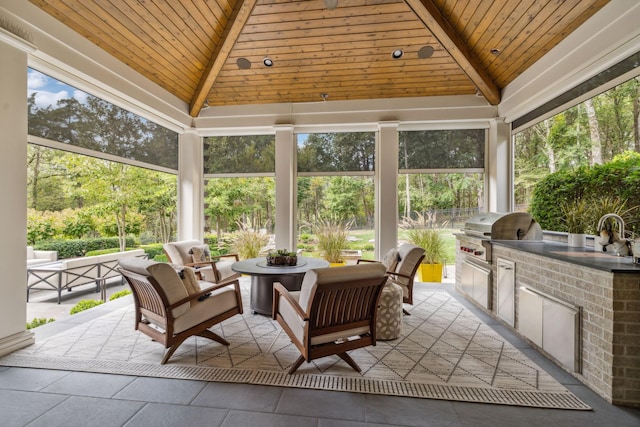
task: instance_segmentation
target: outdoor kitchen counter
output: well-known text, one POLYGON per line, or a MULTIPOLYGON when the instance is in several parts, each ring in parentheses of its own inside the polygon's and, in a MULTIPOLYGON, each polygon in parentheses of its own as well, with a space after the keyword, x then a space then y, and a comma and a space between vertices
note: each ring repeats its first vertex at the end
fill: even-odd
POLYGON ((640 407, 640 383, 638 379, 640 331, 640 265, 632 263, 632 256, 621 257, 587 248, 568 247, 567 243, 548 240, 543 241, 491 240, 492 275, 496 278, 492 282, 492 305, 488 312, 529 340, 533 346, 552 358, 577 378, 610 402, 619 405, 640 407))
POLYGON ((551 241, 533 241, 511 240, 491 240, 493 246, 501 246, 532 254, 551 258, 556 260, 568 262, 582 266, 613 273, 625 273, 640 274, 640 264, 634 264, 631 256, 621 257, 605 252, 596 252, 591 248, 568 247, 566 243, 551 241))

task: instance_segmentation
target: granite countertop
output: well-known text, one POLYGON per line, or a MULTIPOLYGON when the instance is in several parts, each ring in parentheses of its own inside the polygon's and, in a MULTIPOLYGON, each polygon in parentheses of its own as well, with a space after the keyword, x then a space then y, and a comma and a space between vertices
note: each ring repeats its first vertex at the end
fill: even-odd
POLYGON ((635 273, 640 274, 640 264, 634 264, 631 256, 622 257, 606 252, 596 252, 590 247, 579 248, 577 247, 569 247, 566 243, 551 241, 503 240, 491 240, 492 245, 505 247, 520 250, 524 252, 547 257, 554 259, 568 262, 592 268, 617 273, 635 273))

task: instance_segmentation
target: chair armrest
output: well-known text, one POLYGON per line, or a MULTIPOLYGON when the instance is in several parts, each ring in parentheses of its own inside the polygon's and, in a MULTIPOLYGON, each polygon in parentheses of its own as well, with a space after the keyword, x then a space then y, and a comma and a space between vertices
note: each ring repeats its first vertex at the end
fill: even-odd
POLYGON ((388 272, 386 273, 390 276, 397 276, 409 279, 412 279, 412 276, 411 276, 404 274, 396 272, 388 272))
POLYGON ((216 258, 219 260, 223 258, 233 258, 236 260, 234 261, 239 261, 239 255, 235 253, 231 254, 227 254, 212 256, 212 258, 216 258))
POLYGON ((303 321, 309 321, 308 315, 304 311, 297 301, 290 296, 289 292, 282 284, 278 282, 274 282, 273 309, 272 317, 275 321, 278 311, 279 295, 282 295, 290 304, 295 311, 303 321))
POLYGON ((175 308, 186 303, 191 301, 201 299, 199 298, 205 297, 214 290, 233 284, 238 280, 232 281, 222 284, 218 284, 205 288, 198 292, 188 296, 180 300, 175 302, 167 307, 167 310, 170 312, 175 308))

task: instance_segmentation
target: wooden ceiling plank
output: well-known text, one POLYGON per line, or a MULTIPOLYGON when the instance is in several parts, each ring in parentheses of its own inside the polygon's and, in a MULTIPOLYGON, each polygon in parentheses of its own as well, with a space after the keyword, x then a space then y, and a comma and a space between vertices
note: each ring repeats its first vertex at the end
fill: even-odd
POLYGON ((351 18, 348 20, 337 20, 329 19, 313 21, 290 21, 279 23, 255 24, 249 22, 243 31, 245 35, 270 33, 276 35, 274 38, 287 38, 293 36, 297 33, 305 35, 310 34, 342 34, 347 35, 351 33, 359 33, 366 32, 372 35, 377 34, 383 34, 387 30, 412 30, 421 28, 421 23, 415 20, 415 14, 408 12, 396 19, 388 16, 381 17, 377 16, 366 16, 351 18))
POLYGON ((224 32, 223 37, 216 47, 206 70, 201 79, 190 103, 190 116, 197 117, 215 81, 238 37, 256 4, 256 0, 238 0, 231 17, 228 22, 224 32))
POLYGON ((213 50, 214 42, 220 38, 220 30, 213 27, 211 28, 214 32, 213 34, 205 33, 198 24, 184 7, 180 1, 148 0, 153 2, 164 14, 167 19, 171 20, 180 27, 180 31, 191 40, 192 43, 197 46, 200 51, 208 58, 213 50))
MULTIPOLYGON (((57 2, 44 2, 43 8, 49 13, 55 16, 79 34, 84 35, 89 40, 104 50, 142 74, 148 74, 144 64, 154 64, 154 58, 146 51, 151 49, 140 48, 138 53, 134 54, 131 50, 132 43, 124 44, 119 42, 116 38, 121 38, 120 33, 112 27, 108 26, 109 33, 102 29, 101 26, 96 26, 96 21, 100 21, 99 17, 93 13, 95 7, 83 14, 84 5, 74 5, 75 7, 70 6, 63 2, 59 1, 57 2), (95 19, 89 21, 88 16, 94 16, 95 19), (143 64, 139 64, 142 59, 143 64)), ((183 91, 187 93, 192 92, 195 85, 191 88, 186 81, 177 86, 183 91)), ((162 80, 162 73, 156 72, 155 77, 162 80)), ((170 88, 172 86, 167 85, 162 87, 170 88)), ((172 80, 167 78, 167 82, 172 80)), ((176 78, 174 75, 172 79, 176 78)))
POLYGON ((243 47, 252 43, 257 47, 282 46, 294 46, 320 43, 323 44, 330 44, 348 41, 354 41, 352 42, 367 40, 371 41, 382 40, 389 38, 406 38, 404 37, 422 38, 426 40, 431 40, 435 38, 423 27, 412 30, 400 30, 386 31, 384 36, 374 38, 370 32, 353 33, 349 35, 348 40, 342 35, 328 34, 324 34, 313 36, 306 35, 296 38, 291 38, 286 39, 277 34, 257 34, 247 35, 243 33, 239 37, 237 43, 237 47, 243 47))
MULTIPOLYGON (((510 0, 502 4, 497 4, 501 7, 497 10, 492 9, 487 13, 494 18, 476 40, 470 43, 471 48, 475 51, 478 56, 483 63, 488 63, 487 57, 489 59, 491 49, 498 49, 502 51, 505 40, 514 29, 515 24, 520 21, 524 12, 526 12, 535 0, 510 0)), ((496 57, 493 54, 492 58, 496 57)))
POLYGON ((188 57, 184 54, 190 51, 179 44, 159 21, 157 21, 147 8, 143 7, 141 3, 135 2, 130 4, 119 3, 117 8, 111 3, 103 2, 103 8, 112 18, 112 26, 123 36, 125 41, 131 41, 132 37, 127 35, 129 30, 143 43, 136 48, 146 50, 145 46, 155 47, 151 50, 156 62, 162 62, 171 68, 173 67, 179 75, 183 74, 190 75, 191 81, 196 82, 198 78, 198 74, 192 71, 194 67, 202 70, 205 66, 193 56, 188 57), (184 67, 178 67, 174 64, 180 64, 184 67), (193 67, 187 67, 190 63, 193 67))
MULTIPOLYGON (((458 30, 462 35, 469 47, 473 52, 479 38, 486 33, 487 29, 494 21, 493 17, 500 14, 501 12, 510 1, 508 0, 504 0, 501 2, 481 2, 462 30, 458 30)), ((512 2, 518 0, 510 0, 512 2)))
MULTIPOLYGON (((160 1, 154 0, 139 4, 144 6, 150 16, 152 16, 159 27, 173 41, 172 46, 174 48, 188 51, 194 58, 198 58, 198 61, 202 63, 204 58, 208 58, 211 52, 211 46, 201 41, 200 38, 194 36, 191 31, 183 21, 175 19, 175 15, 166 15, 174 11, 169 8, 165 1, 160 1)), ((204 67, 206 62, 202 64, 202 70, 204 67)))
POLYGON ((441 44, 468 75, 470 79, 490 104, 495 105, 499 104, 500 100, 500 92, 497 86, 491 77, 455 32, 451 26, 442 16, 440 12, 431 0, 407 0, 407 2, 427 28, 431 31, 441 44))
MULTIPOLYGON (((586 20, 593 13, 585 13, 585 9, 595 6, 589 4, 583 0, 575 0, 573 1, 565 1, 560 6, 552 15, 530 35, 531 42, 526 44, 527 47, 538 54, 527 57, 521 57, 513 61, 509 66, 505 67, 500 77, 504 79, 512 79, 518 76, 518 70, 527 68, 555 46, 562 39, 586 20), (566 34, 561 34, 566 31, 566 34)), ((602 5, 607 3, 601 1, 602 5)))

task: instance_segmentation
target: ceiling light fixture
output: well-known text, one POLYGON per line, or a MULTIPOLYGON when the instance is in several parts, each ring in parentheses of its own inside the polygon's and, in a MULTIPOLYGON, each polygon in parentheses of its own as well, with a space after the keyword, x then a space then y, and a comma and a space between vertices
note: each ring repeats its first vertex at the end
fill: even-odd
POLYGON ((205 99, 204 101, 201 109, 203 110, 209 108, 209 105, 208 100, 205 99))
POLYGON ((322 99, 322 100, 326 102, 329 97, 329 94, 325 93, 321 93, 320 95, 322 99))
POLYGON ((336 8, 337 6, 338 0, 323 0, 325 5, 327 9, 332 10, 336 8))
POLYGON ((398 59, 402 57, 404 53, 402 49, 396 49, 392 52, 392 56, 394 59, 398 59))
POLYGON ((271 59, 267 57, 263 59, 263 63, 266 67, 270 67, 274 65, 273 60, 271 60, 271 59))
POLYGON ((490 50, 490 53, 494 55, 498 55, 501 51, 501 50, 497 48, 494 48, 490 50))

